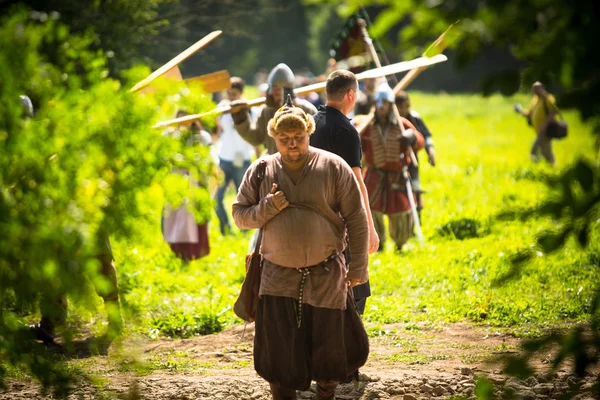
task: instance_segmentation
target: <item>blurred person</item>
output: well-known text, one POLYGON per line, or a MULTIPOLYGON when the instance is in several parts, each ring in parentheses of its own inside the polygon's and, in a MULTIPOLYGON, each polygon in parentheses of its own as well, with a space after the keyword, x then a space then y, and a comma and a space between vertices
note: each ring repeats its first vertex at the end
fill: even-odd
POLYGON ((263 82, 258 86, 259 94, 262 97, 266 97, 269 88, 269 84, 267 82, 263 82))
POLYGON ((292 106, 291 101, 275 113, 268 126, 269 135, 274 138, 278 152, 253 163, 245 175, 233 208, 233 218, 240 229, 262 229, 262 247, 263 265, 255 327, 254 348, 254 363, 257 373, 269 382, 273 400, 296 399, 296 390, 308 390, 312 380, 317 381, 317 399, 335 399, 335 387, 365 363, 368 356, 368 338, 348 289, 368 279, 368 224, 359 189, 349 166, 339 157, 331 153, 309 146, 309 137, 316 127, 313 117, 300 108, 292 106), (348 266, 344 253, 346 230, 349 238, 351 261, 348 266))
MULTIPOLYGON (((192 212, 188 210, 188 200, 184 199, 183 203, 179 207, 174 209, 167 204, 163 211, 162 226, 164 240, 170 245, 173 252, 180 258, 185 261, 189 261, 203 257, 209 254, 210 250, 208 232, 208 222, 201 224, 197 223, 192 212)), ((209 133, 205 131, 199 121, 194 121, 188 129, 177 128, 166 131, 164 135, 176 138, 184 137, 186 141, 186 146, 190 147, 197 146, 210 146, 212 143, 212 139, 209 133)), ((190 185, 199 186, 201 183, 194 180, 187 169, 179 168, 174 168, 172 173, 183 175, 188 177, 190 185)), ((178 118, 188 115, 185 110, 179 110, 176 116, 178 118)))
MULTIPOLYGON (((307 96, 307 100, 318 110, 320 107, 325 105, 326 101, 326 93, 323 91, 319 92, 310 92, 307 96)), ((314 78, 309 84, 314 84, 322 82, 326 82, 326 78, 323 74, 314 78)))
POLYGON ((558 109, 556 105, 555 97, 546 91, 544 85, 540 82, 535 82, 532 86, 532 91, 534 95, 531 101, 529 108, 525 110, 519 105, 514 106, 516 111, 527 118, 528 122, 533 128, 536 134, 536 138, 531 149, 530 154, 531 160, 538 163, 540 153, 550 164, 556 165, 555 157, 553 152, 551 139, 547 134, 547 128, 550 122, 553 121, 558 113, 558 109))
MULTIPOLYGON (((226 235, 231 229, 228 216, 223 203, 227 187, 233 182, 236 192, 249 165, 256 149, 241 137, 235 129, 233 119, 231 114, 224 114, 217 119, 220 133, 220 139, 219 165, 224 175, 223 183, 218 189, 216 195, 216 211, 220 224, 220 230, 222 235, 226 235)), ((227 95, 228 99, 221 102, 218 107, 226 105, 233 101, 242 99, 245 86, 245 82, 240 77, 233 77, 231 80, 231 86, 227 91, 227 95)), ((250 110, 251 115, 255 113, 254 108, 250 110)))
MULTIPOLYGON (((431 166, 436 166, 436 157, 432 135, 420 115, 415 110, 411 110, 411 103, 407 92, 401 91, 396 95, 395 100, 400 116, 406 119, 413 124, 417 131, 423 136, 425 143, 425 151, 428 156, 428 161, 431 166)), ((419 166, 412 163, 409 166, 409 172, 413 186, 413 191, 416 197, 417 211, 419 215, 419 219, 421 222, 421 211, 424 207, 423 196, 423 191, 420 179, 419 166)), ((418 153, 415 153, 415 157, 418 159, 418 153)))
POLYGON ((274 115, 278 108, 282 106, 287 95, 291 96, 295 106, 299 107, 311 115, 316 114, 316 109, 308 101, 297 98, 294 93, 295 83, 294 73, 286 64, 280 63, 270 73, 267 80, 269 86, 266 95, 266 104, 260 107, 258 111, 258 118, 256 122, 251 121, 250 115, 247 106, 247 101, 242 98, 231 103, 232 107, 238 108, 238 111, 232 113, 236 131, 240 134, 240 136, 253 145, 265 145, 268 154, 273 154, 277 151, 274 140, 268 134, 267 124, 274 115))
POLYGON ((258 87, 262 84, 266 82, 268 77, 268 71, 266 68, 262 67, 254 74, 253 80, 254 86, 258 87))
POLYGON ((402 171, 404 165, 410 166, 409 145, 416 152, 424 147, 424 140, 413 124, 401 116, 404 129, 403 133, 399 126, 400 121, 396 121, 392 108, 395 98, 394 93, 387 83, 381 83, 374 95, 376 110, 375 117, 372 124, 366 128, 361 138, 367 169, 364 179, 370 201, 370 205, 375 227, 380 239, 380 251, 384 248, 386 234, 384 220, 386 214, 388 218, 390 236, 395 243, 399 252, 412 234, 413 220, 404 177, 402 171))
MULTIPOLYGON (((327 102, 325 106, 320 108, 315 118, 316 126, 315 132, 310 139, 311 146, 331 152, 341 157, 350 167, 354 174, 359 186, 368 220, 369 228, 369 252, 374 253, 379 248, 379 240, 374 225, 369 205, 369 199, 362 175, 361 169, 362 155, 360 138, 358 133, 346 115, 354 109, 358 86, 356 78, 352 72, 344 70, 338 70, 330 74, 326 83, 327 102)), ((367 298, 371 295, 370 286, 368 281, 354 288, 354 295, 360 314, 364 313, 367 298)))
POLYGON ((356 103, 354 110, 354 115, 364 115, 369 114, 374 104, 374 99, 373 99, 376 87, 376 79, 374 78, 364 80, 362 86, 359 90, 357 94, 357 98, 356 103))
POLYGON ((337 67, 337 62, 335 59, 335 58, 330 57, 327 61, 326 63, 325 74, 328 76, 333 72, 336 70, 341 69, 337 67))

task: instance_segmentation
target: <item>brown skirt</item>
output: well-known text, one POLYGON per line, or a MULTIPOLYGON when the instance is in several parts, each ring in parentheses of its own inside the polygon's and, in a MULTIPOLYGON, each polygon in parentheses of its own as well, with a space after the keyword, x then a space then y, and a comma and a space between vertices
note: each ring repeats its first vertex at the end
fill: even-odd
POLYGON ((169 243, 172 250, 178 257, 186 261, 188 261, 201 258, 209 254, 210 251, 208 233, 208 224, 197 224, 198 232, 198 243, 169 243))
POLYGON ((304 390, 308 389, 312 380, 319 381, 346 381, 348 376, 354 375, 359 368, 365 364, 369 353, 368 337, 351 296, 347 297, 347 306, 345 310, 318 308, 304 303, 302 309, 302 322, 299 329, 296 321, 297 300, 286 297, 264 296, 259 299, 256 322, 254 346, 254 363, 257 373, 269 382, 285 388, 304 390))

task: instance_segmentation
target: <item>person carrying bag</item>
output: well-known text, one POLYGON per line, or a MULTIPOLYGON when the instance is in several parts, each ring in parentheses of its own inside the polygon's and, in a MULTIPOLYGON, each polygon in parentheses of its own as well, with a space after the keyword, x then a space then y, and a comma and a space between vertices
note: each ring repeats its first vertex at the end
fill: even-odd
POLYGON ((540 160, 539 153, 552 165, 556 165, 551 140, 567 137, 568 131, 568 125, 567 125, 555 104, 554 96, 547 92, 541 82, 535 82, 532 86, 532 90, 534 94, 529 110, 524 110, 519 104, 515 105, 515 111, 527 118, 529 125, 532 126, 536 133, 536 138, 531 148, 530 155, 532 161, 537 162, 540 160), (556 112, 561 116, 561 120, 557 121, 555 117, 556 112))

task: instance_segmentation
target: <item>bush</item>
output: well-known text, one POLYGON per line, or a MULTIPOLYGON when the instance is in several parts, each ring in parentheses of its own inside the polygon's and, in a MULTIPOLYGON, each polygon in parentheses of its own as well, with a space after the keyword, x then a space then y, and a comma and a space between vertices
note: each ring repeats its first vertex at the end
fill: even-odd
MULTIPOLYGON (((0 27, 0 198, 0 346, 0 361, 20 366, 41 380, 44 386, 53 386, 63 395, 69 382, 68 373, 29 335, 21 315, 16 311, 34 308, 37 298, 54 299, 65 294, 75 301, 89 298, 90 281, 100 286, 98 254, 105 249, 107 235, 127 239, 143 237, 144 233, 138 231, 141 220, 152 218, 146 194, 151 185, 160 185, 165 191, 165 197, 175 205, 185 197, 191 198, 190 204, 198 205, 195 211, 199 223, 210 216, 210 196, 207 188, 191 189, 185 178, 169 174, 172 166, 189 168, 194 179, 201 180, 214 171, 206 150, 184 148, 183 141, 164 136, 152 126, 160 116, 157 112, 172 113, 176 104, 167 103, 167 94, 182 93, 168 98, 199 111, 211 105, 209 100, 185 92, 176 84, 159 84, 153 96, 142 96, 124 91, 119 81, 107 78, 106 57, 100 52, 89 50, 90 38, 71 34, 54 16, 42 22, 31 19, 25 11, 17 11, 13 16, 2 19, 0 27), (35 115, 29 118, 19 99, 19 94, 26 94, 33 99, 35 115)), ((150 73, 146 67, 140 67, 126 73, 129 78, 136 81, 150 73)), ((0 367, 0 384, 7 369, 0 367)))
POLYGON ((472 238, 477 238, 485 236, 487 232, 479 221, 469 218, 461 218, 459 219, 453 220, 437 228, 437 235, 444 237, 448 237, 462 240, 472 238))

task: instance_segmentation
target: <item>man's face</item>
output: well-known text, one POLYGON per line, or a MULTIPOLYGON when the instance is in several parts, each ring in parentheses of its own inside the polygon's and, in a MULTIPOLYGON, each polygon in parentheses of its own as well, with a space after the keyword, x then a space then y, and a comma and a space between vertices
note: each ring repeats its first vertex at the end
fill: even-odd
POLYGON ((274 102, 278 105, 283 105, 283 95, 284 91, 283 87, 274 87, 272 88, 271 89, 271 94, 274 102))
POLYGON ((391 108, 391 103, 387 102, 388 101, 383 101, 381 106, 377 106, 376 110, 377 116, 381 119, 385 119, 389 115, 391 108))
POLYGON ((274 137, 276 146, 283 160, 289 163, 295 163, 303 161, 308 154, 309 142, 309 135, 304 130, 291 130, 293 131, 281 132, 274 137))
POLYGON ((545 90, 544 86, 541 84, 534 84, 532 88, 533 93, 538 96, 542 96, 544 94, 545 90))
POLYGON ((227 94, 228 98, 230 101, 234 101, 240 99, 242 95, 242 92, 239 90, 235 88, 231 88, 227 90, 227 94))
POLYGON ((399 113, 402 117, 406 117, 409 113, 410 109, 410 105, 411 106, 409 101, 406 101, 401 103, 397 103, 396 102, 399 113))

